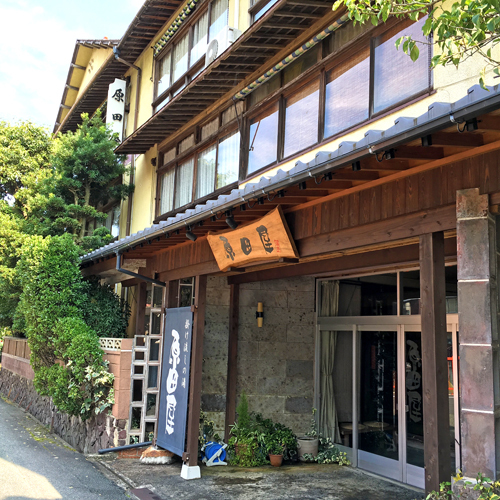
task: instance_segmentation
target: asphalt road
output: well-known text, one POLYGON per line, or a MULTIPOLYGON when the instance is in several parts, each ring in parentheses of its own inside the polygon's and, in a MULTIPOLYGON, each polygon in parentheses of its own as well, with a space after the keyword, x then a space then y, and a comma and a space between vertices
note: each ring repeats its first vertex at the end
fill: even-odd
POLYGON ((29 416, 20 408, 0 398, 0 500, 24 500, 28 499, 51 500, 65 499, 78 500, 122 500, 131 498, 125 491, 105 476, 97 466, 89 461, 81 454, 74 451, 49 434, 46 429, 29 416))

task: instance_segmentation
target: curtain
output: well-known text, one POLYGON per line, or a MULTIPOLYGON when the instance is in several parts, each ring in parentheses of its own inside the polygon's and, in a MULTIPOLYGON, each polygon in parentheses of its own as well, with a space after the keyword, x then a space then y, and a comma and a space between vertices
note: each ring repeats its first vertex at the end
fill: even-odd
POLYGON ((188 43, 189 39, 187 34, 175 45, 173 52, 173 82, 175 82, 187 71, 188 67, 188 43))
POLYGON ((157 96, 161 95, 166 89, 170 87, 170 82, 171 60, 171 52, 168 52, 161 60, 159 64, 159 75, 157 92, 157 96))
POLYGON ((171 169, 163 175, 161 179, 160 196, 160 214, 168 212, 172 210, 174 190, 174 179, 175 169, 171 169))
POLYGON ((240 145, 240 134, 238 130, 232 134, 222 139, 219 144, 216 187, 217 189, 227 185, 238 180, 239 159, 240 145))
MULTIPOLYGON (((341 442, 336 404, 333 382, 333 375, 335 363, 335 358, 337 338, 337 332, 333 331, 321 331, 320 372, 320 391, 321 395, 319 421, 320 421, 320 433, 324 436, 330 436, 336 444, 341 442)), ((339 281, 323 281, 321 291, 321 304, 320 315, 324 317, 338 316, 339 294, 339 281)))
POLYGON ((196 23, 193 27, 193 33, 192 46, 190 58, 190 66, 197 62, 201 57, 205 55, 207 48, 208 20, 208 12, 207 10, 196 23))
POLYGON ((228 24, 228 20, 229 4, 228 0, 216 0, 212 3, 211 12, 211 24, 209 32, 209 40, 212 41, 228 24))
POLYGON ((216 144, 214 144, 206 149, 198 155, 197 165, 196 190, 195 199, 201 198, 213 192, 214 190, 216 151, 216 144))
POLYGON ((194 163, 194 159, 192 158, 184 163, 179 165, 177 169, 177 173, 175 195, 175 208, 178 208, 192 201, 193 175, 194 163))

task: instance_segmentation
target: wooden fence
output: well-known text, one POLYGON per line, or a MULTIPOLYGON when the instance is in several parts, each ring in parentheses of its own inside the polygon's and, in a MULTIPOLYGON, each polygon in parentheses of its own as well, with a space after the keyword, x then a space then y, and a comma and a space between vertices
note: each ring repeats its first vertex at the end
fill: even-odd
POLYGON ((2 352, 4 354, 9 354, 20 358, 29 359, 30 357, 30 349, 27 342, 27 339, 23 339, 11 337, 5 337, 4 340, 4 344, 2 352))

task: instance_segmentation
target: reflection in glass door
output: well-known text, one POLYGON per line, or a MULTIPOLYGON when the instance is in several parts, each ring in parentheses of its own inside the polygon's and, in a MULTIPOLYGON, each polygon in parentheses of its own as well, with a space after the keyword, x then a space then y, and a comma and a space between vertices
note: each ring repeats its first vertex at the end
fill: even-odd
POLYGON ((399 451, 398 434, 399 430, 398 403, 398 352, 397 331, 362 331, 360 347, 360 402, 358 432, 359 436, 359 466, 369 469, 382 475, 400 480, 399 451))

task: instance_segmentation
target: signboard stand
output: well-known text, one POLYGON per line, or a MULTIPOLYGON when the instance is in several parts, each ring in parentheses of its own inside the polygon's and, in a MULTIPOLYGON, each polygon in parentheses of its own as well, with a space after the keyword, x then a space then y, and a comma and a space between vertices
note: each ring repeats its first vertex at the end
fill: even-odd
POLYGON ((201 478, 201 471, 199 466, 190 466, 184 463, 183 463, 181 471, 181 478, 188 480, 201 478))
MULTIPOLYGON (((157 428, 157 444, 162 447, 182 457, 185 451, 186 435, 186 427, 188 416, 188 399, 190 384, 190 373, 193 315, 190 306, 181 308, 167 309, 165 317, 164 342, 158 423, 157 428)), ((183 464, 181 475, 184 479, 193 479, 201 477, 200 467, 196 466, 188 466, 183 464)))

